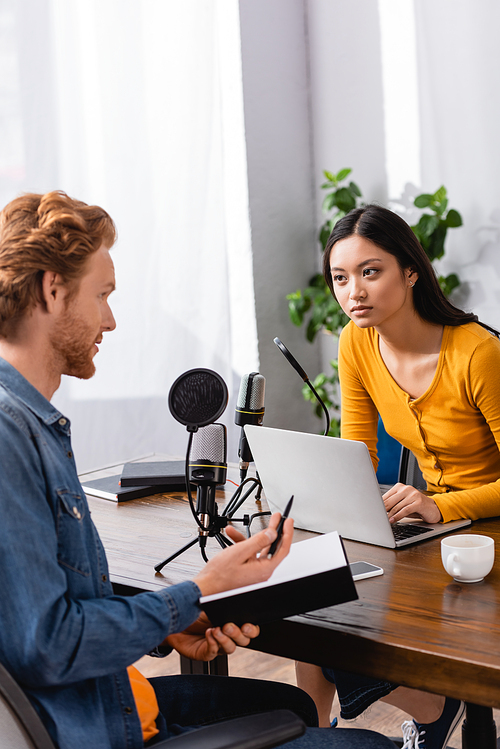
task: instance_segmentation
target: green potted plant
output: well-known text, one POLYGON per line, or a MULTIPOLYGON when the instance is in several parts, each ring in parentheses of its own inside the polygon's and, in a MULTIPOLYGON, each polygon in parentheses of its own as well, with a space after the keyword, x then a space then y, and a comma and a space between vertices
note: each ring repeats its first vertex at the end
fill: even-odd
MULTIPOLYGON (((287 295, 289 314, 293 323, 299 327, 306 322, 306 339, 313 342, 318 332, 325 331, 336 335, 348 321, 339 304, 332 296, 324 280, 322 273, 316 273, 311 278, 308 285, 304 290, 300 289, 287 295)), ((361 200, 362 194, 357 184, 351 181, 346 183, 352 169, 342 169, 336 174, 325 170, 323 173, 326 179, 321 188, 328 191, 323 201, 322 207, 325 218, 318 235, 322 253, 336 222, 354 208, 362 205, 361 200)))
MULTIPOLYGON (((424 193, 415 198, 414 204, 417 208, 424 209, 417 224, 411 227, 425 251, 431 262, 442 258, 445 252, 445 241, 448 229, 460 227, 463 223, 461 215, 454 209, 448 209, 447 189, 443 185, 433 194, 424 193)), ((460 284, 460 280, 455 272, 446 276, 438 275, 438 280, 445 295, 449 296, 460 284)))

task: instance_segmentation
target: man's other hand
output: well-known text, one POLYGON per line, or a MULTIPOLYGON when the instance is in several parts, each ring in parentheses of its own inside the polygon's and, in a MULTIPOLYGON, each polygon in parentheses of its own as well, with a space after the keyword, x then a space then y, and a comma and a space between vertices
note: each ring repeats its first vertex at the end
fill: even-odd
POLYGON ((206 614, 202 613, 195 623, 180 633, 168 636, 165 642, 183 655, 193 660, 206 661, 212 660, 221 652, 228 654, 233 653, 237 646, 246 646, 253 638, 257 637, 260 631, 258 626, 251 624, 245 624, 240 628, 232 623, 226 623, 222 628, 218 627, 212 628, 206 614))

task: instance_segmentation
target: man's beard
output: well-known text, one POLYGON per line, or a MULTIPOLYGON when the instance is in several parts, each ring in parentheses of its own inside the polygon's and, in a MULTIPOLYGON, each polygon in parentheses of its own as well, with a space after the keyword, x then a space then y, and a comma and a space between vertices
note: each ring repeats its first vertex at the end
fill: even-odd
POLYGON ((58 323, 53 332, 51 339, 51 344, 61 368, 61 374, 71 375, 83 379, 90 379, 95 373, 96 369, 93 361, 94 347, 96 337, 92 335, 92 331, 83 319, 74 314, 72 307, 70 302, 64 320, 58 323))

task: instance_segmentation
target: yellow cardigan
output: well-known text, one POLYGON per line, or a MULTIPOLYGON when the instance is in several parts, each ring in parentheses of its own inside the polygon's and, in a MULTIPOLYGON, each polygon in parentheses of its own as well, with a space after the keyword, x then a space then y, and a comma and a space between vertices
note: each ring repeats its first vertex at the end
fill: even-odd
POLYGON ((422 396, 413 400, 392 378, 379 352, 378 334, 374 328, 361 329, 351 322, 342 331, 339 346, 339 369, 341 389, 341 432, 343 438, 363 441, 369 449, 375 469, 377 465, 377 422, 379 413, 388 433, 414 453, 430 491, 445 521, 466 517, 473 519, 500 515, 500 341, 476 323, 444 328, 441 350, 436 372, 430 387, 422 396))

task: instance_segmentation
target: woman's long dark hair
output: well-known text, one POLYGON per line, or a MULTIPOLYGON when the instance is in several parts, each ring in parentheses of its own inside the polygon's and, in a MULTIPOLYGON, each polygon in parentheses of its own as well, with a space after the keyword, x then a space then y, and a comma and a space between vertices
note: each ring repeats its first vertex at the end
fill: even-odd
MULTIPOLYGON (((456 307, 445 297, 429 259, 410 227, 400 216, 390 210, 374 204, 353 210, 337 222, 328 240, 323 257, 323 275, 330 290, 334 296, 333 282, 330 267, 330 258, 331 250, 338 241, 356 235, 366 238, 382 249, 395 257, 402 271, 411 268, 419 274, 413 290, 413 299, 415 308, 420 317, 429 322, 444 325, 457 326, 472 322, 479 322, 477 315, 463 311, 456 307)), ((496 334, 495 330, 481 323, 484 327, 496 334)))

